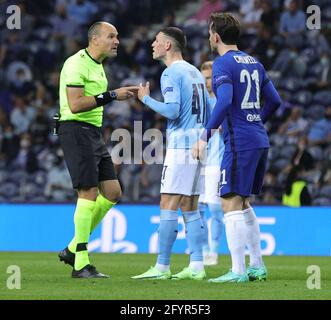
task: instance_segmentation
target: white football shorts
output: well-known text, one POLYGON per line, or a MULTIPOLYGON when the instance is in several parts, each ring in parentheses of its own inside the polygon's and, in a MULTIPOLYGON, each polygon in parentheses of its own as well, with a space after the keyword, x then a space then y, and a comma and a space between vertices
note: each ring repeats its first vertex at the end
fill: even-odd
POLYGON ((200 161, 193 159, 191 153, 191 149, 167 149, 161 179, 161 185, 160 194, 177 194, 189 196, 194 195, 200 195, 200 175, 201 165, 200 161))

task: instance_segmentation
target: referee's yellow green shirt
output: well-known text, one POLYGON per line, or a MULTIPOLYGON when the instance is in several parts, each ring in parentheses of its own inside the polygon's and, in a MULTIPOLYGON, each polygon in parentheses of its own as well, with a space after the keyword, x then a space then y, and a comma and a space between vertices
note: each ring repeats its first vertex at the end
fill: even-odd
POLYGON ((73 120, 86 122, 98 127, 102 127, 103 106, 98 107, 89 111, 73 114, 69 107, 67 95, 67 87, 80 87, 84 89, 84 96, 93 96, 107 91, 108 84, 102 63, 99 63, 90 56, 86 49, 82 49, 75 54, 69 57, 65 62, 61 71, 60 78, 60 86, 59 90, 60 104, 60 112, 61 116, 60 121, 64 121, 73 120))

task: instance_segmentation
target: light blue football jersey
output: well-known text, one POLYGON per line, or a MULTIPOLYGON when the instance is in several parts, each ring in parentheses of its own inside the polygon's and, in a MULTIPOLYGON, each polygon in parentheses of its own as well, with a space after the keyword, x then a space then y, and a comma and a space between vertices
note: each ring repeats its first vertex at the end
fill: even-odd
MULTIPOLYGON (((206 165, 211 166, 220 166, 223 157, 225 146, 223 140, 222 133, 218 132, 215 132, 213 136, 210 139, 208 143, 208 153, 206 165)), ((211 110, 213 109, 215 105, 217 100, 216 96, 210 97, 209 95, 209 102, 211 110)))
POLYGON ((167 128, 167 147, 174 149, 189 149, 200 137, 202 131, 207 120, 208 114, 210 114, 210 107, 208 99, 208 93, 206 89, 204 77, 198 69, 184 60, 180 60, 174 62, 163 71, 161 78, 161 90, 165 103, 176 103, 180 105, 179 115, 175 120, 168 119, 167 128))

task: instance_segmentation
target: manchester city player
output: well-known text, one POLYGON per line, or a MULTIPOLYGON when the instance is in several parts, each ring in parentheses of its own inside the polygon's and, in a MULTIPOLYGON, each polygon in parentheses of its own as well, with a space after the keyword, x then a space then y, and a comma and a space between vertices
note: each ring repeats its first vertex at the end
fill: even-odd
POLYGON ((222 198, 222 203, 227 240, 232 260, 232 269, 224 275, 208 281, 217 283, 230 282, 245 282, 249 280, 264 280, 267 276, 267 271, 261 257, 259 225, 253 209, 250 205, 249 200, 250 195, 260 193, 265 172, 269 145, 267 133, 263 125, 277 108, 281 105, 281 100, 271 81, 269 80, 263 67, 256 59, 239 50, 236 45, 240 32, 240 25, 238 20, 229 13, 215 13, 210 16, 209 33, 209 38, 211 49, 217 51, 220 56, 213 63, 213 90, 217 97, 216 105, 201 138, 193 147, 192 154, 195 159, 200 158, 213 129, 218 128, 221 124, 225 146, 225 152, 221 165, 220 194, 222 198), (250 265, 246 272, 245 261, 245 248, 246 244, 250 254, 250 265), (261 106, 261 96, 265 103, 261 106))
MULTIPOLYGON (((220 165, 224 151, 224 143, 220 132, 216 132, 209 141, 208 144, 207 159, 206 164, 202 170, 205 170, 201 176, 203 186, 203 190, 199 197, 199 211, 204 224, 203 259, 205 265, 216 265, 218 262, 218 249, 223 227, 223 214, 218 190, 218 186, 220 178, 220 165), (210 228, 208 228, 207 217, 207 209, 211 216, 210 228), (209 244, 209 233, 210 235, 210 247, 209 244)), ((212 61, 205 61, 201 67, 201 71, 206 81, 206 86, 208 93, 211 107, 213 108, 216 102, 216 97, 212 89, 212 61)))
POLYGON ((152 45, 153 51, 153 59, 161 61, 168 67, 163 71, 161 78, 161 88, 164 102, 160 102, 150 97, 149 82, 146 86, 140 85, 137 97, 146 105, 168 119, 167 132, 168 146, 161 181, 160 223, 158 233, 159 252, 156 265, 144 273, 131 278, 138 279, 174 279, 179 280, 184 279, 203 280, 206 276, 203 264, 202 250, 203 228, 202 221, 197 208, 199 189, 200 162, 191 158, 191 147, 198 139, 207 115, 208 104, 204 78, 198 69, 182 59, 182 52, 187 42, 183 32, 179 29, 174 27, 167 27, 158 33, 152 45), (177 235, 178 227, 178 208, 181 208, 185 223, 187 240, 190 253, 190 264, 180 272, 171 276, 170 267, 170 258, 172 247, 177 235))

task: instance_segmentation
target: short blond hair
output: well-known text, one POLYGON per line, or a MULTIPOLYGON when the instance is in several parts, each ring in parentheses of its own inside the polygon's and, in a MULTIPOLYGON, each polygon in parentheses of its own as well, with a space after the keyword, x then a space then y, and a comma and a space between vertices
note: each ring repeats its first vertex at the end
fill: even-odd
POLYGON ((201 71, 208 70, 212 70, 213 61, 205 61, 201 66, 201 71))

